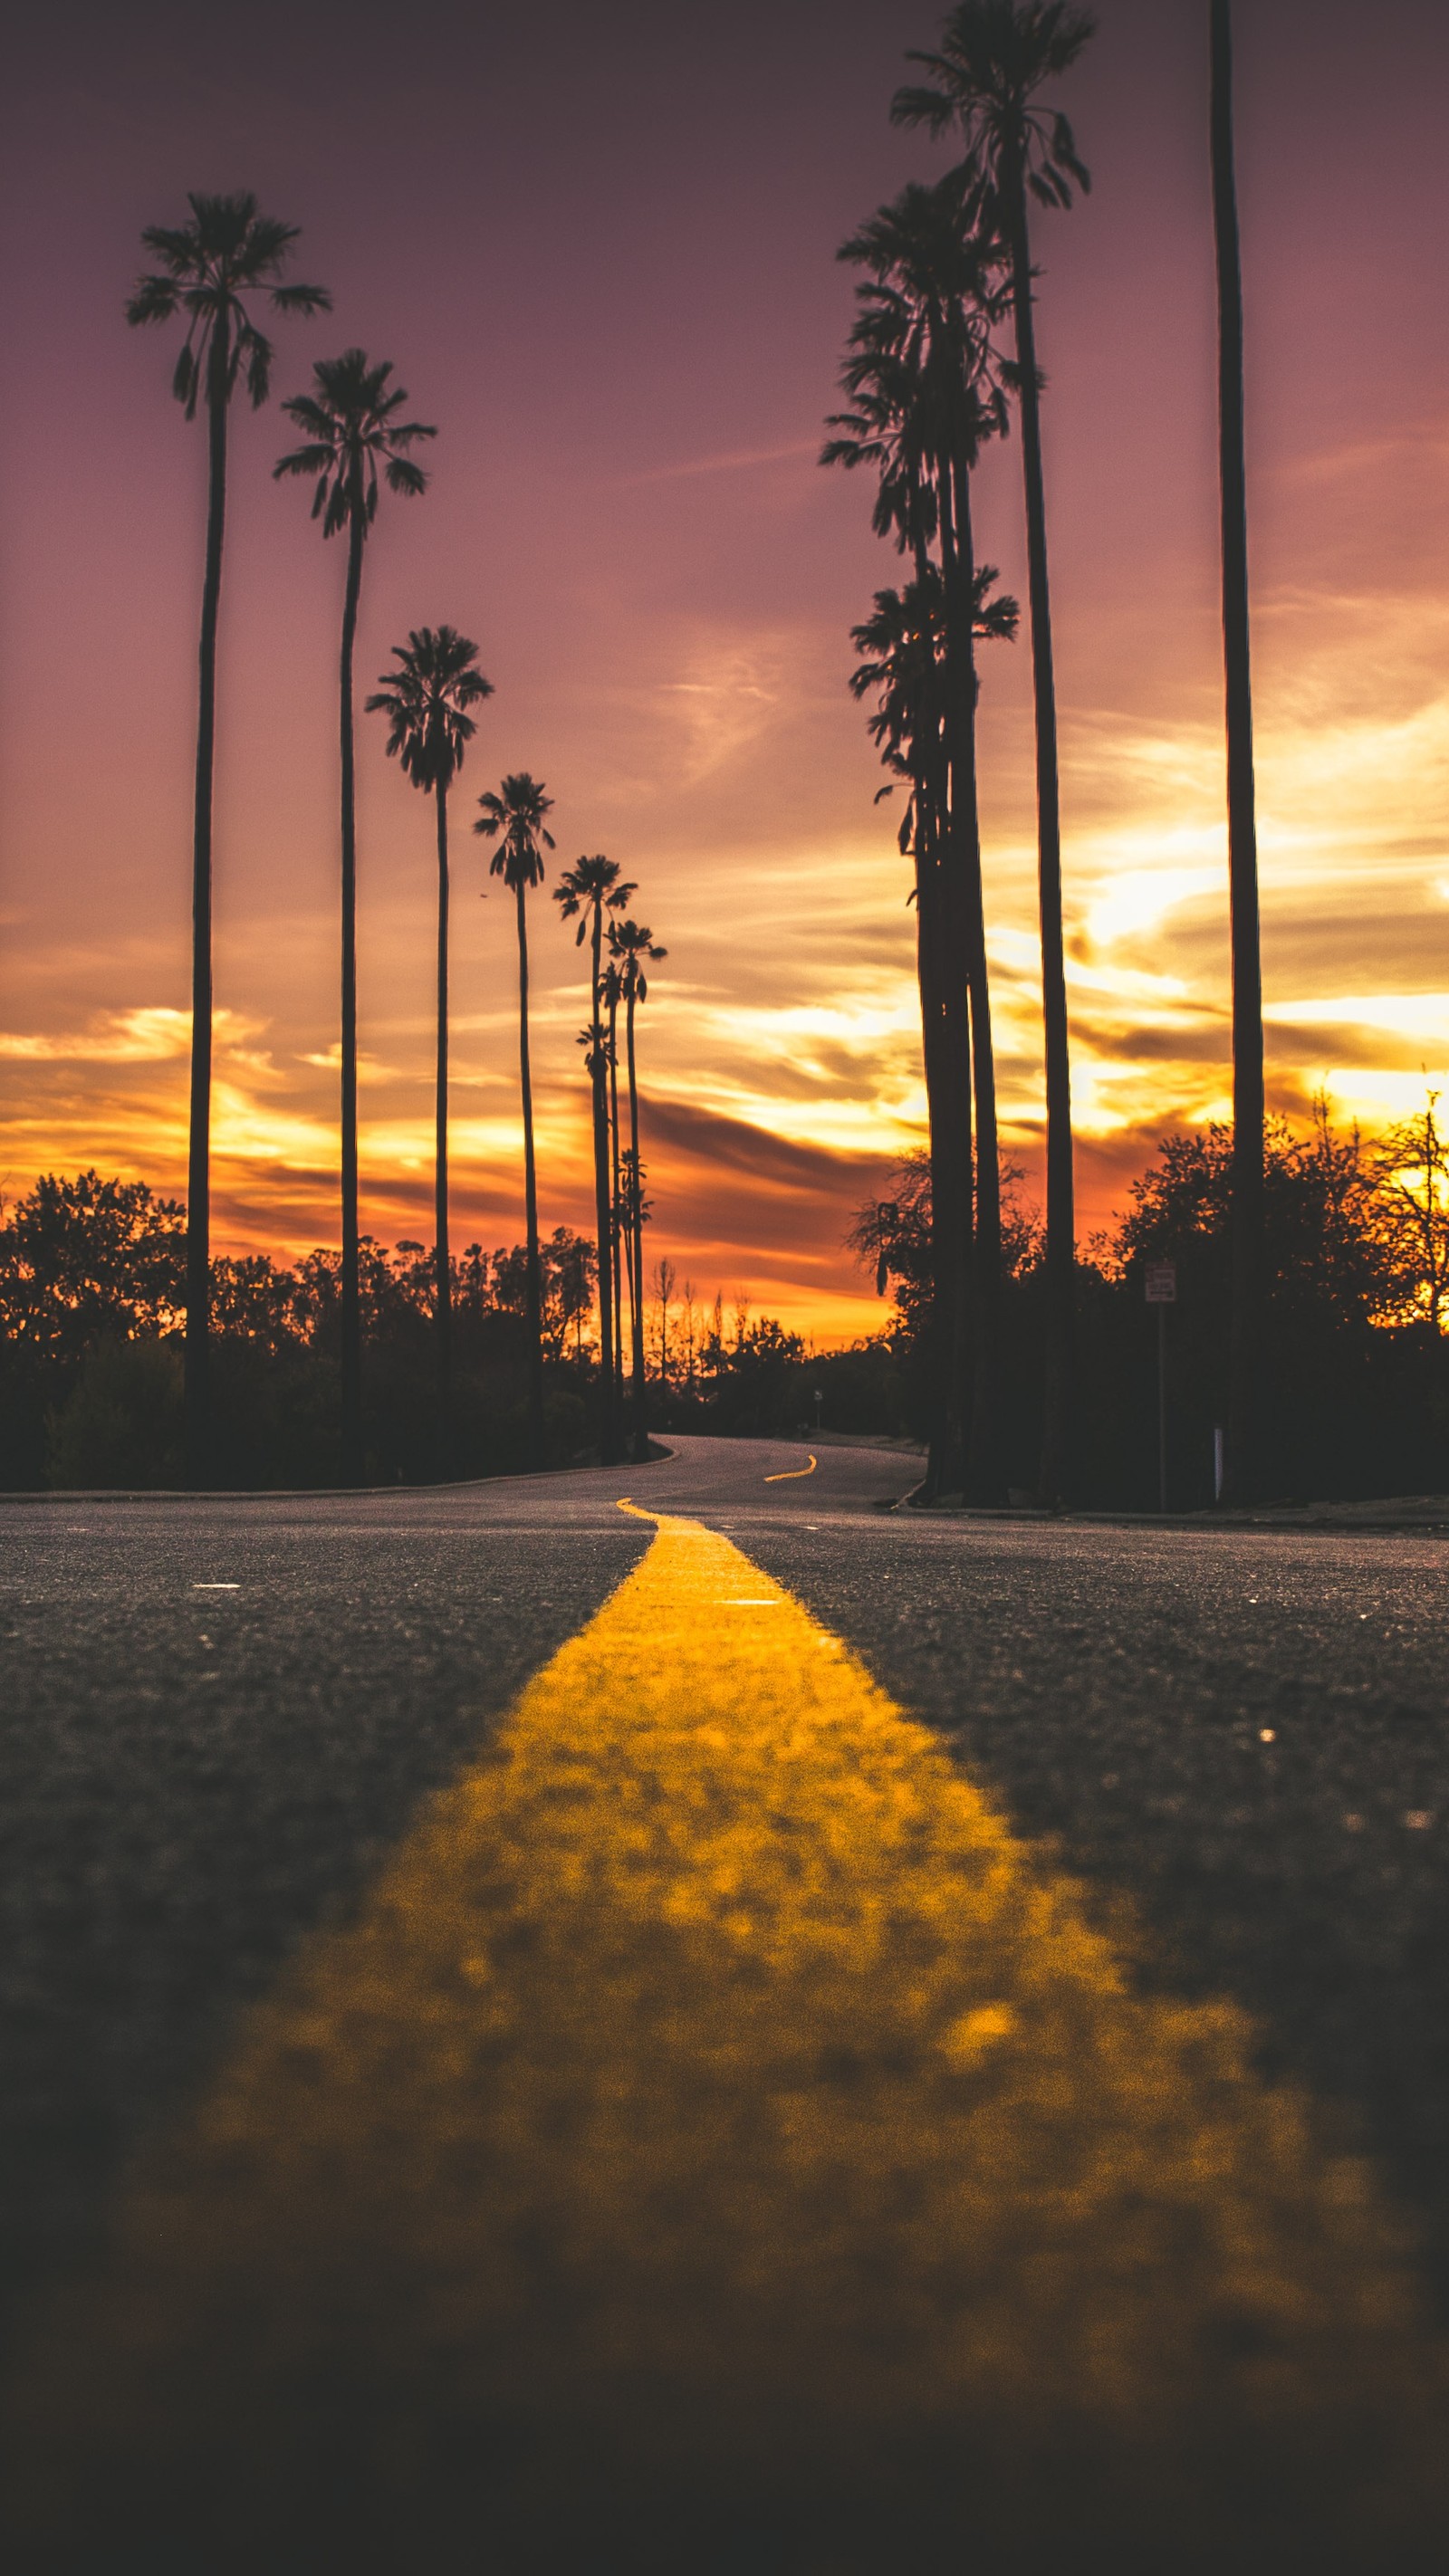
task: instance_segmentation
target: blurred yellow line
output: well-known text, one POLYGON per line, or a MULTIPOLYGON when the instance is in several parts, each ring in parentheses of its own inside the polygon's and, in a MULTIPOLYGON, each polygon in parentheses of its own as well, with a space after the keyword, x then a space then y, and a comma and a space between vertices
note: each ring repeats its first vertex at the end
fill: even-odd
POLYGON ((767 1476, 762 1480, 767 1482, 786 1481, 807 1476, 816 1471, 818 1463, 815 1454, 809 1454, 809 1464, 803 1469, 792 1471, 783 1471, 767 1476))
POLYGON ((1137 2497, 1167 2566, 1240 2488, 1340 2534, 1371 2530, 1380 2565, 1401 2565, 1435 2503, 1444 2367, 1366 2168, 1322 2146, 1310 2105, 1253 2073, 1253 2032, 1235 2008, 1138 1991, 1122 1946, 839 1642, 730 1542, 691 1520, 641 1513, 659 1526, 642 1564, 521 1696, 491 1751, 424 1811, 354 1922, 308 1940, 192 2117, 128 2188, 109 2265, 31 2338, 13 2385, 10 2478, 28 2501, 26 2531, 57 2551, 181 2515, 197 2563, 253 2566, 325 2489, 331 2565, 453 2565, 436 2522, 451 2498, 463 2528, 529 2535, 519 2565, 592 2564, 597 2512, 647 2536, 655 2495, 805 2496, 888 2516, 898 2554, 830 2566, 936 2566, 910 2517, 939 2506, 951 2544, 1054 2507, 1066 2476, 1080 2540, 1137 2497))

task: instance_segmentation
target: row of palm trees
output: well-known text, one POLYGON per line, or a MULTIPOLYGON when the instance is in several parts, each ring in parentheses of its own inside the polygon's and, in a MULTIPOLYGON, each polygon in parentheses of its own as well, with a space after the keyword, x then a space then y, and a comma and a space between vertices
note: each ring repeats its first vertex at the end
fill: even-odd
MULTIPOLYGON (((996 572, 974 558, 971 480, 987 442, 1020 427, 1032 663, 1046 1110, 1044 1333, 1039 1499, 1050 1508, 1061 1500, 1072 1412, 1075 1221, 1057 734, 1031 221, 1033 207, 1066 211, 1091 184, 1067 117, 1041 94, 1079 59, 1094 24, 1072 0, 958 0, 935 51, 911 54, 926 78, 895 93, 892 122, 959 138, 962 157, 936 185, 910 184, 846 242, 840 256, 865 271, 841 377, 850 408, 832 418, 822 462, 876 468, 875 526, 910 563, 911 578, 877 593, 872 616, 855 629, 854 694, 875 700, 869 726, 906 798, 899 846, 914 859, 919 981, 932 1169, 933 1338, 937 1407, 925 1490, 991 1503, 1005 1499, 998 1330, 1001 1284, 999 1157, 976 773, 977 644, 1016 634, 1017 603, 993 594, 996 572)), ((1241 306, 1233 181, 1229 0, 1210 0, 1212 165, 1219 276, 1222 493, 1235 1069, 1234 1283, 1225 1493, 1242 1500, 1252 1491, 1253 1385, 1262 1266, 1263 1063, 1248 645, 1241 306)))
MULTIPOLYGON (((146 229, 142 240, 159 264, 140 278, 126 308, 135 325, 184 316, 187 327, 172 386, 190 420, 204 404, 209 436, 209 498, 201 629, 193 862, 193 985, 185 1361, 187 1468, 192 1483, 206 1482, 209 1452, 210 1251, 210 1102, 212 1039, 212 829, 217 637, 224 549, 229 404, 243 380, 254 409, 268 398, 273 351, 254 314, 259 298, 280 314, 315 314, 331 308, 327 290, 284 278, 298 230, 261 214, 250 193, 190 196, 190 223, 146 229)), ((355 347, 314 365, 312 390, 282 404, 303 440, 275 464, 275 478, 310 478, 323 537, 347 536, 339 664, 341 903, 341 1414, 343 1478, 356 1483, 364 1473, 358 1146, 355 646, 366 550, 383 486, 402 499, 421 496, 429 479, 410 451, 437 435, 433 425, 400 417, 409 395, 392 382, 393 368, 355 347)), ((600 1340, 605 1457, 621 1456, 623 1366, 619 1264, 624 1261, 632 1305, 635 1445, 644 1448, 642 1228, 647 1212, 639 1147, 635 1014, 647 994, 644 961, 664 956, 645 927, 612 919, 634 891, 611 860, 585 857, 556 890, 566 915, 581 911, 593 934, 589 1050, 598 1185, 600 1340), (621 1146, 617 1073, 617 1019, 625 1011, 630 1145, 621 1146)), ((492 684, 477 667, 477 645, 449 624, 412 630, 365 706, 388 717, 387 752, 434 802, 438 874, 435 1213, 437 1395, 440 1445, 447 1449, 452 1348, 448 1205, 449 797, 492 684)), ((515 898, 526 1223, 529 1448, 544 1458, 541 1274, 529 1022, 528 893, 543 882, 552 802, 539 781, 520 771, 480 797, 475 831, 496 844, 490 868, 515 898)))

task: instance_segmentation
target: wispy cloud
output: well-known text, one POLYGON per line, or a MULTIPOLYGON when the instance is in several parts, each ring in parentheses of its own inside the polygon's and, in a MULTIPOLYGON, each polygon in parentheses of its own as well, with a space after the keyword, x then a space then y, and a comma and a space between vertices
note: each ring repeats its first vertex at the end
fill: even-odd
POLYGON ((619 478, 618 488, 633 488, 646 485, 749 470, 775 463, 817 456, 821 443, 820 436, 763 447, 726 451, 671 463, 619 478))

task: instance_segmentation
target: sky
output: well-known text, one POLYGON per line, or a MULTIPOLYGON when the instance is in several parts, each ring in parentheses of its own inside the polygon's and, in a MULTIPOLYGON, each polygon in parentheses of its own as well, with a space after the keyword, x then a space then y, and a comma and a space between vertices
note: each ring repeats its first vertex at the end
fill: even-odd
MULTIPOLYGON (((435 439, 423 499, 384 499, 367 559, 357 669, 368 686, 412 626, 449 621, 474 638, 493 690, 454 800, 453 1241, 520 1239, 522 1182, 512 913, 469 829, 477 794, 522 767, 547 783, 560 865, 603 849, 639 884, 633 910, 666 949, 640 1023, 652 1260, 830 1343, 878 1328, 885 1311, 842 1244, 852 1211, 925 1136, 908 875, 849 674, 849 632, 897 561, 871 533, 865 480, 818 468, 854 282, 835 249, 875 205, 949 156, 887 117, 908 47, 932 44, 944 13, 920 0, 441 1, 411 18, 371 0, 250 0, 244 17, 184 0, 79 0, 45 13, 4 0, 0 178, 7 399, 0 436, 0 1190, 85 1166, 185 1187, 191 794, 205 455, 169 390, 174 335, 124 325, 144 224, 181 220, 186 190, 246 188, 302 231, 293 272, 332 289, 330 317, 276 323, 275 395, 305 390, 314 360, 355 342, 393 364, 435 439)), ((1322 1085, 1337 1116, 1381 1127, 1449 1078, 1449 201, 1444 172, 1449 16, 1434 0, 1239 0, 1238 144, 1247 323, 1250 531, 1270 1102, 1300 1121, 1322 1085)), ((1228 978, 1204 0, 1098 0, 1098 35, 1060 89, 1094 179, 1090 198, 1036 224, 1082 1235, 1107 1226, 1164 1132, 1228 1111, 1228 978)), ((338 1240, 336 677, 343 555, 309 520, 307 490, 270 480, 289 428, 275 403, 234 414, 216 795, 215 1248, 293 1251, 338 1240)), ((359 719, 363 1224, 384 1242, 431 1237, 434 869, 430 808, 386 758, 376 717, 359 719)), ((1043 1118, 1028 645, 986 658, 980 749, 991 958, 1008 1146, 1034 1188, 1043 1118)), ((582 956, 546 897, 533 903, 534 1043, 542 1223, 591 1227, 582 956)), ((977 476, 979 550, 1024 595, 1017 443, 991 450, 977 476)))

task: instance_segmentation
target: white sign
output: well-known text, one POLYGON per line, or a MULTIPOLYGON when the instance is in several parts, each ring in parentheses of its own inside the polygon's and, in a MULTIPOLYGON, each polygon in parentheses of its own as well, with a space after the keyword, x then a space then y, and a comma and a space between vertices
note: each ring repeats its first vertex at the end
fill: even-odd
POLYGON ((1164 1305, 1176 1302, 1177 1292, 1177 1275, 1175 1261, 1160 1261, 1147 1264, 1145 1271, 1145 1287, 1146 1303, 1164 1305))

